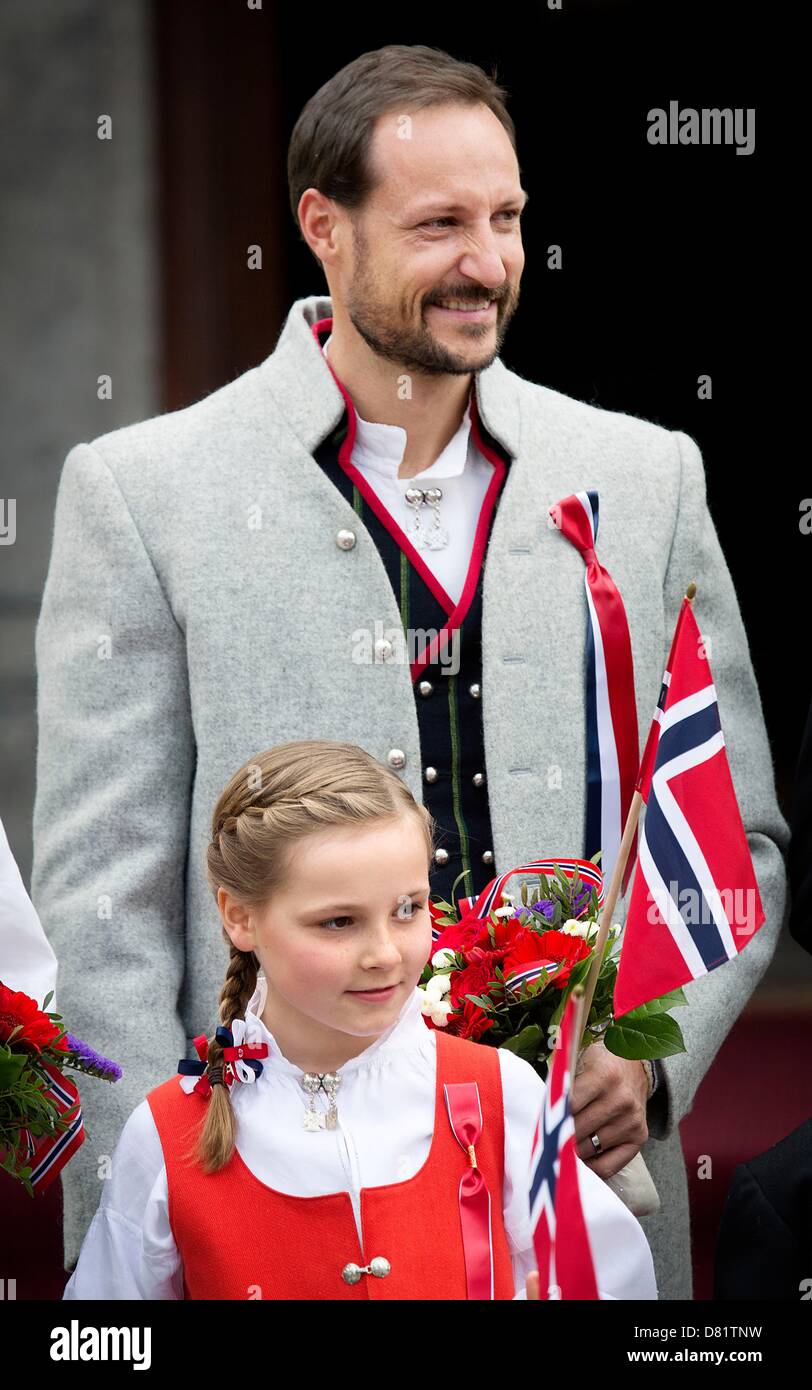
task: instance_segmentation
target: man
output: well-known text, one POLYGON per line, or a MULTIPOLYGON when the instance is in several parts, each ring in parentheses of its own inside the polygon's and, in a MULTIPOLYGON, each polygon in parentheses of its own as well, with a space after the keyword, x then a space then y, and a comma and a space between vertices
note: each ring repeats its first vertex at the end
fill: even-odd
POLYGON ((520 215, 525 200, 504 93, 478 69, 430 48, 390 46, 350 63, 308 101, 292 135, 288 167, 292 206, 303 237, 324 271, 331 294, 296 301, 270 358, 192 407, 105 435, 70 451, 60 484, 51 564, 37 636, 40 712, 33 894, 60 959, 61 1001, 74 1030, 116 1054, 125 1074, 104 1106, 86 1087, 90 1139, 66 1175, 66 1263, 71 1266, 100 1193, 91 1154, 110 1154, 127 1113, 210 1025, 223 964, 216 911, 203 883, 202 858, 213 803, 229 776, 252 752, 294 737, 332 737, 360 743, 397 770, 440 821, 433 894, 477 893, 494 875, 541 856, 582 850, 586 796, 585 677, 587 625, 583 558, 549 522, 549 505, 584 489, 598 492, 603 520, 598 555, 621 592, 632 640, 638 727, 647 730, 681 599, 692 578, 713 664, 732 770, 768 922, 736 961, 691 985, 682 1021, 688 1053, 665 1061, 652 1097, 647 1069, 592 1046, 574 1088, 578 1153, 605 1179, 642 1147, 663 1207, 645 1220, 661 1298, 691 1297, 687 1183, 677 1127, 721 1042, 768 963, 783 916, 785 825, 776 806, 770 753, 735 591, 706 505, 701 454, 688 436, 588 406, 511 373, 497 355, 518 301, 524 258, 520 215))

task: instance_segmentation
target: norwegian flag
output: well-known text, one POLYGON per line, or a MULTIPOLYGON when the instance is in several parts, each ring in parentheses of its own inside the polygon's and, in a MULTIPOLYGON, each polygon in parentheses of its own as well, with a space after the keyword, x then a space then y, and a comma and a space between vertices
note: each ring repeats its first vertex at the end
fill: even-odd
POLYGON ((580 1196, 578 1180, 574 1122, 570 1104, 570 1061, 575 1029, 576 1002, 572 993, 566 1005, 549 1071, 543 1108, 535 1128, 531 1152, 529 1197, 534 1246, 538 1263, 540 1300, 599 1299, 594 1262, 580 1196))
POLYGON ((61 1073, 55 1064, 39 1061, 38 1068, 50 1083, 44 1093, 54 1099, 59 1117, 68 1121, 68 1128, 35 1139, 27 1128, 21 1132, 24 1163, 32 1168, 29 1180, 34 1190, 45 1191, 86 1139, 77 1088, 72 1079, 61 1073))
POLYGON ((660 693, 635 787, 647 804, 638 844, 638 862, 624 930, 614 998, 616 1017, 711 971, 737 955, 765 920, 756 877, 727 759, 716 694, 708 659, 688 597, 680 610, 660 693))
POLYGON ((539 1298, 599 1298, 594 1262, 578 1185, 576 1127, 570 1107, 570 1058, 576 1021, 576 999, 570 994, 552 1057, 541 1114, 536 1122, 530 1159, 530 1219, 538 1268, 539 1298))

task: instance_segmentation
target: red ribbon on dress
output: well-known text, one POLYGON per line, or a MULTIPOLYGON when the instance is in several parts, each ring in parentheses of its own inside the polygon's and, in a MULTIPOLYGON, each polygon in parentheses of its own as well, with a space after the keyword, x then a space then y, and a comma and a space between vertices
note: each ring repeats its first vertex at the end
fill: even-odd
POLYGON ((445 1098, 452 1130, 460 1146, 467 1153, 470 1165, 460 1178, 459 1201, 468 1299, 494 1299, 494 1289, 490 1194, 484 1176, 476 1165, 475 1145, 482 1133, 483 1123, 478 1087, 475 1082, 444 1083, 445 1098))

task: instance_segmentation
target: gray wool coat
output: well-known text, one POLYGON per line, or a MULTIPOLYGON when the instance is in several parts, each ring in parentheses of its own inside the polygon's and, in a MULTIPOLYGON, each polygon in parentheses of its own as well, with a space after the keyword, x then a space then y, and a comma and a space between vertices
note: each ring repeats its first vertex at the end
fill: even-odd
MULTIPOLYGON (((32 897, 59 961, 59 1002, 69 1029, 121 1064, 124 1078, 112 1086, 91 1078, 78 1079, 88 1139, 64 1171, 66 1267, 72 1267, 102 1193, 109 1159, 125 1120, 150 1088, 175 1072, 196 1034, 212 1031, 227 958, 216 907, 205 881, 202 860, 215 800, 236 768, 262 749, 297 737, 333 738, 361 744, 383 762, 394 746, 407 754, 401 777, 422 801, 419 731, 408 661, 362 665, 351 659, 356 628, 401 628, 398 604, 374 540, 311 455, 342 416, 343 401, 310 328, 333 311, 328 296, 294 301, 273 353, 258 365, 193 405, 77 444, 65 459, 58 490, 51 557, 37 629, 38 735, 32 897), (350 550, 336 543, 344 527, 358 537, 350 550)), ((688 1052, 664 1061, 664 1085, 649 1104, 649 1139, 642 1150, 663 1202, 659 1213, 642 1221, 651 1244, 661 1299, 691 1297, 689 1204, 678 1126, 721 1044, 771 958, 784 915, 787 827, 777 805, 770 749, 736 593, 707 505, 701 453, 692 438, 626 414, 602 410, 520 377, 497 358, 475 381, 484 425, 512 455, 485 562, 482 625, 482 710, 495 861, 499 871, 542 855, 581 853, 585 824, 585 644, 587 624, 583 558, 546 520, 549 503, 593 487, 601 499, 597 553, 621 591, 630 624, 641 747, 649 728, 680 603, 689 580, 696 580, 695 617, 711 645, 711 663, 732 774, 766 913, 766 924, 736 959, 686 987, 690 1006, 678 1012, 688 1052)))

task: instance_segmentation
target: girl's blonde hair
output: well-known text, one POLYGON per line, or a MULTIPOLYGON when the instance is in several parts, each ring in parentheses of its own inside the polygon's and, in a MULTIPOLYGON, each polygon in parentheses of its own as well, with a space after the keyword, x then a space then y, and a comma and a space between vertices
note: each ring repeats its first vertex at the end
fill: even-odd
MULTIPOLYGON (((432 863, 436 821, 395 773, 356 744, 328 740, 300 740, 277 745, 249 761, 234 774, 216 802, 205 859, 206 876, 215 898, 221 886, 247 906, 259 909, 286 883, 292 851, 302 838, 322 829, 396 818, 408 813, 416 816, 425 835, 428 864, 432 863)), ((217 1171, 228 1163, 235 1149, 236 1125, 227 1084, 215 1084, 208 1102, 206 1118, 193 1153, 186 1156, 200 1162, 207 1173, 217 1171)), ((235 1018, 242 1018, 256 988, 259 963, 253 951, 245 952, 235 948, 223 924, 221 932, 231 954, 220 998, 219 1021, 228 1028, 235 1018)), ((223 1050, 215 1035, 208 1039, 208 1066, 223 1064, 223 1050)))

